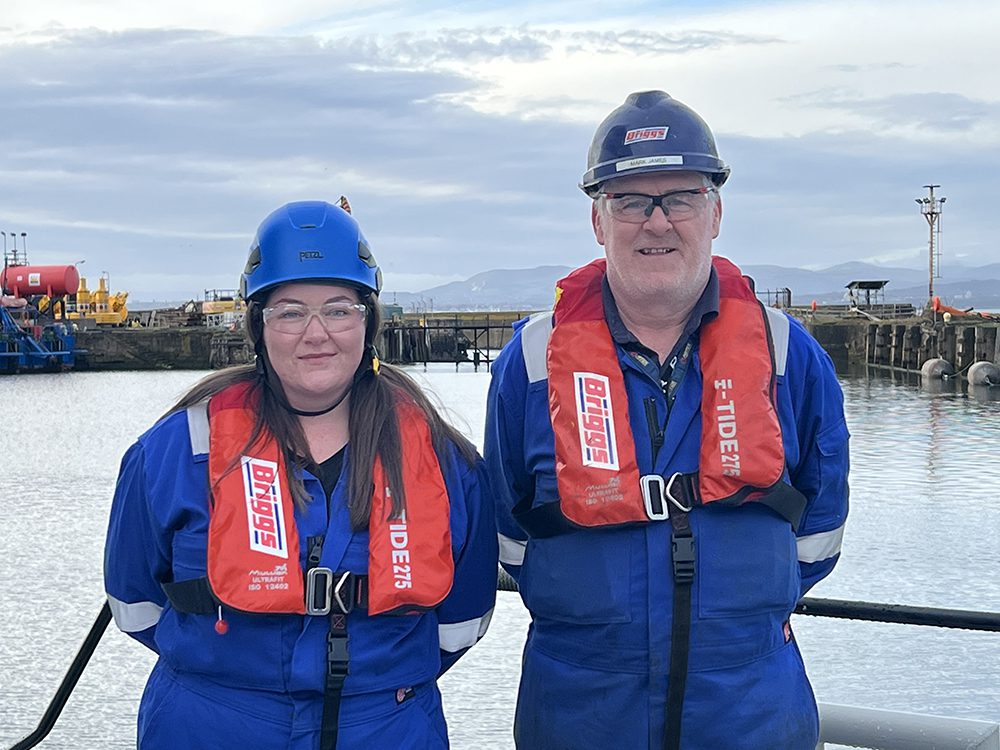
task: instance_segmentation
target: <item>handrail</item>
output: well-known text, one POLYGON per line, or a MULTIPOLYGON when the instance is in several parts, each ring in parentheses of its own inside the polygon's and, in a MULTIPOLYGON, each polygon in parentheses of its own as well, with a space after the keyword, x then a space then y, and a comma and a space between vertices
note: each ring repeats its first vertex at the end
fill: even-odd
POLYGON ((819 703, 820 741, 815 750, 825 750, 827 743, 852 747, 875 748, 879 750, 1000 750, 1000 726, 995 722, 835 704, 819 703))
MULTIPOLYGON (((1000 613, 996 613, 831 599, 802 598, 795 609, 795 613, 801 614, 884 622, 1000 632, 1000 613)), ((33 732, 13 746, 10 750, 27 750, 36 746, 50 732, 102 636, 111 618, 110 608, 105 601, 92 627, 39 724, 33 732)), ((843 726, 851 726, 862 711, 866 717, 874 716, 874 721, 889 719, 887 711, 881 715, 877 710, 831 705, 825 705, 824 725, 832 729, 821 738, 826 741, 844 742, 840 737, 843 726)), ((985 728, 981 743, 971 747, 992 750, 997 746, 998 731, 994 725, 966 722, 961 726, 976 731, 985 728)), ((498 565, 497 591, 518 591, 517 582, 498 565)), ((923 731, 921 723, 926 717, 899 714, 906 727, 918 726, 918 731, 923 731)), ((907 746, 892 744, 870 745, 886 749, 907 746)), ((962 720, 954 720, 958 727, 962 720)))
POLYGON ((799 614, 903 624, 943 627, 994 632, 1000 632, 1000 613, 915 606, 896 604, 830 599, 802 598, 794 611, 799 614))
MULTIPOLYGON (((903 624, 943 627, 994 632, 1000 632, 1000 613, 926 607, 896 604, 805 597, 799 601, 794 611, 798 614, 903 624)), ((501 591, 518 591, 517 584, 504 569, 499 569, 497 587, 501 591)))
POLYGON ((50 732, 63 709, 112 618, 109 603, 105 600, 97 617, 38 725, 28 736, 14 744, 10 750, 29 750, 41 742, 50 732))

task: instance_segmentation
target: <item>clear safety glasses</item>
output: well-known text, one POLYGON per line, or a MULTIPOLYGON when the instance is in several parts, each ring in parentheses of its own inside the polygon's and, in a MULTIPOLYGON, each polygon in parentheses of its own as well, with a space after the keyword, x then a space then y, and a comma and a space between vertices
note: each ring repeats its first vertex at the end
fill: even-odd
POLYGON ((318 306, 310 306, 298 303, 283 303, 263 309, 263 322, 277 332, 296 334, 304 332, 312 317, 316 316, 329 334, 345 332, 364 325, 368 310, 362 303, 331 302, 318 306))
POLYGON ((697 215, 707 205, 709 194, 717 192, 716 187, 701 187, 697 188, 671 191, 660 195, 649 195, 641 193, 619 193, 601 192, 612 217, 623 222, 639 224, 646 222, 651 216, 655 207, 659 206, 671 222, 684 221, 697 215))

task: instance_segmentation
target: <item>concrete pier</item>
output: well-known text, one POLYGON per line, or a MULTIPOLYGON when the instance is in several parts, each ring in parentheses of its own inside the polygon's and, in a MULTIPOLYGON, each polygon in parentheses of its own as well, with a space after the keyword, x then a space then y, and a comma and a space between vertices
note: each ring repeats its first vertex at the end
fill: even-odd
MULTIPOLYGON (((800 320, 832 358, 838 371, 869 365, 918 373, 926 360, 940 358, 950 362, 960 375, 978 361, 1000 364, 1000 321, 968 318, 936 321, 919 317, 874 321, 861 317, 850 318, 807 309, 794 308, 788 311, 800 320)), ((128 370, 155 369, 213 369, 251 361, 252 353, 244 342, 242 332, 200 327, 146 329, 103 329, 78 332, 78 347, 88 350, 91 369, 128 370)), ((377 345, 383 360, 390 363, 469 362, 486 367, 511 337, 513 323, 529 313, 519 312, 409 314, 387 321, 377 345)))
POLYGON ((951 363, 957 373, 964 373, 973 363, 982 361, 1000 364, 1000 321, 979 318, 953 319, 947 322, 918 317, 875 322, 864 319, 833 319, 805 311, 793 312, 830 355, 840 372, 854 367, 868 365, 919 373, 924 361, 939 358, 951 363))
MULTIPOLYGON (((88 350, 88 368, 96 370, 212 369, 251 362, 253 353, 245 341, 242 331, 199 326, 169 328, 98 328, 78 332, 78 347, 88 350)), ((470 362, 475 366, 488 367, 493 358, 510 338, 513 323, 530 313, 523 312, 411 314, 387 321, 377 344, 382 360, 396 365, 433 362, 470 362)))

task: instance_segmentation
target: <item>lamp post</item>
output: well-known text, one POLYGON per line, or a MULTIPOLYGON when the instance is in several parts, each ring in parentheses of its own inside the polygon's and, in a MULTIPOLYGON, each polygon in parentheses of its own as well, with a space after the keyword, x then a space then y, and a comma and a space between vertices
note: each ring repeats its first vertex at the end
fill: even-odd
POLYGON ((923 185, 929 192, 928 196, 914 200, 921 208, 921 212, 928 224, 929 230, 929 264, 928 305, 933 307, 934 295, 934 278, 940 275, 940 217, 946 197, 935 197, 934 189, 941 186, 936 184, 923 185))

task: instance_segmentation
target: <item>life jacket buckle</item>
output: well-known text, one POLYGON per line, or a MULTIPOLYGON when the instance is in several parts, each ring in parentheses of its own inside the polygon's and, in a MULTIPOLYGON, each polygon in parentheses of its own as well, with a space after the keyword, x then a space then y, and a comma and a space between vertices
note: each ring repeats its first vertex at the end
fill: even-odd
POLYGON ((353 610, 355 602, 357 599, 356 595, 358 586, 358 577, 348 571, 341 574, 337 577, 333 589, 333 600, 342 614, 348 614, 353 610))
POLYGON ((640 486, 647 518, 654 521, 666 520, 669 516, 668 509, 664 501, 664 481, 661 475, 655 474, 648 474, 640 477, 640 486))
POLYGON ((313 567, 308 570, 306 576, 306 615, 323 616, 329 614, 331 607, 331 595, 334 579, 334 574, 329 568, 321 567, 313 567))
POLYGON ((330 568, 316 567, 307 570, 306 581, 306 615, 327 616, 332 610, 346 615, 352 611, 357 600, 358 578, 348 571, 340 574, 334 573, 330 568))
POLYGON ((691 512, 692 506, 686 506, 672 494, 672 490, 675 484, 678 480, 682 479, 684 475, 679 472, 675 472, 670 478, 666 484, 665 493, 666 496, 673 505, 683 512, 691 512))

